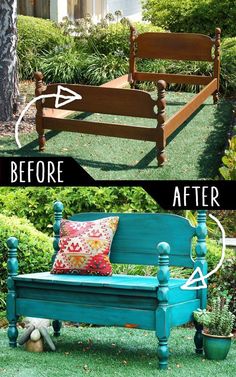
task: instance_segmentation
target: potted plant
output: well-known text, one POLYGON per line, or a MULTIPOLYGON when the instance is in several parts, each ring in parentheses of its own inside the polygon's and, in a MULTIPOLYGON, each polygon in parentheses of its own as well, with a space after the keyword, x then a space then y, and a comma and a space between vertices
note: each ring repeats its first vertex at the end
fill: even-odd
POLYGON ((223 360, 226 358, 230 348, 233 335, 232 332, 234 321, 235 316, 229 311, 229 300, 219 297, 213 300, 212 309, 211 311, 203 310, 199 309, 194 312, 194 317, 195 321, 203 326, 203 347, 206 358, 212 360, 223 360))

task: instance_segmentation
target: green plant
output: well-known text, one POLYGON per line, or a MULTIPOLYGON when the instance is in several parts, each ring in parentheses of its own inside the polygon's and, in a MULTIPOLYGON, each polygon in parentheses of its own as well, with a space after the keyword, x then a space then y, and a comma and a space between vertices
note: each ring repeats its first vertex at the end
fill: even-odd
MULTIPOLYGON (((18 262, 19 260, 19 273, 27 273, 45 271, 49 269, 52 252, 53 251, 52 244, 52 240, 46 235, 35 229, 33 225, 25 219, 16 218, 16 216, 10 217, 0 214, 0 288, 1 292, 6 292, 7 266, 8 251, 6 241, 10 236, 14 236, 19 239, 18 262)), ((2 299, 1 301, 3 305, 2 299)))
POLYGON ((44 74, 46 80, 50 82, 76 83, 81 82, 82 78, 82 74, 83 70, 87 63, 88 57, 84 52, 80 52, 76 49, 74 44, 56 47, 49 52, 44 52, 41 57, 39 65, 40 69, 44 74))
POLYGON ((31 187, 25 188, 8 188, 0 187, 0 213, 10 216, 15 215, 26 218, 38 229, 51 234, 51 229, 53 221, 53 213, 52 206, 54 201, 61 200, 64 205, 64 211, 63 215, 65 218, 73 214, 80 212, 88 212, 92 211, 97 212, 158 212, 162 211, 160 207, 142 188, 136 187, 88 187, 42 188, 31 187))
POLYGON ((18 23, 17 27, 18 31, 18 44, 17 49, 19 61, 19 71, 21 79, 31 79, 33 75, 34 71, 38 70, 39 64, 41 57, 43 51, 48 52, 56 46, 61 46, 66 45, 70 41, 74 39, 68 35, 64 36, 61 30, 51 21, 33 17, 23 16, 18 16, 18 23))
POLYGON ((198 310, 194 312, 194 317, 195 321, 207 328, 207 332, 212 335, 225 336, 229 336, 232 332, 234 321, 235 316, 230 312, 229 307, 229 300, 222 298, 218 297, 213 300, 212 310, 210 311, 198 309, 198 310))
POLYGON ((220 1, 214 0, 158 0, 160 1, 152 0, 143 0, 144 19, 150 21, 155 25, 162 27, 173 32, 195 32, 213 35, 214 31, 214 27, 219 26, 222 28, 224 36, 235 36, 235 28, 234 23, 236 12, 236 0, 224 0, 220 1))
POLYGON ((229 142, 229 147, 225 152, 225 154, 222 159, 224 166, 218 169, 225 180, 236 180, 236 136, 234 136, 229 142))
POLYGON ((106 55, 102 54, 96 55, 92 55, 90 58, 90 62, 84 70, 84 80, 91 85, 100 85, 109 81, 125 74, 128 70, 128 60, 121 55, 117 54, 111 54, 106 55))
POLYGON ((236 296, 235 292, 236 280, 236 273, 235 275, 236 267, 236 259, 233 255, 230 257, 227 255, 226 259, 224 260, 223 264, 218 272, 211 277, 209 284, 209 299, 210 305, 212 300, 216 297, 229 297, 229 307, 231 312, 236 316, 236 296))

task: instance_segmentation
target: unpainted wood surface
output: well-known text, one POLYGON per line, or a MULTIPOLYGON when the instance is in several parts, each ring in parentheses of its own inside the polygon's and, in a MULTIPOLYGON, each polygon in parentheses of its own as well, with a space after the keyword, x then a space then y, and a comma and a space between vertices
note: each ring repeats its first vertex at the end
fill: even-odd
POLYGON ((134 75, 134 80, 137 81, 147 81, 156 82, 159 80, 163 80, 167 82, 168 83, 187 84, 196 85, 206 85, 210 83, 213 79, 211 76, 190 75, 176 74, 154 73, 144 72, 135 72, 134 75))
POLYGON ((188 33, 155 33, 150 32, 141 34, 137 37, 136 42, 137 46, 136 57, 143 58, 155 58, 177 60, 206 61, 213 61, 212 54, 212 49, 214 42, 211 38, 205 35, 200 34, 188 33))
MULTIPOLYGON (((156 118, 156 115, 154 111, 154 107, 156 103, 151 97, 149 93, 143 91, 137 90, 113 88, 89 86, 72 84, 52 84, 47 86, 47 88, 42 94, 56 94, 57 92, 58 85, 62 85, 63 87, 68 88, 81 95, 83 99, 79 100, 76 100, 67 105, 63 106, 63 110, 84 111, 86 112, 112 114, 117 115, 132 116, 148 118, 156 118)), ((46 108, 55 108, 55 98, 50 98, 44 100, 43 107, 46 108)))
POLYGON ((120 213, 116 214, 108 213, 82 213, 73 216, 69 219, 77 221, 88 221, 115 215, 119 216, 119 221, 118 228, 114 237, 111 249, 111 261, 114 263, 124 263, 150 265, 158 265, 157 243, 161 242, 166 242, 170 244, 170 265, 193 267, 193 262, 191 255, 191 244, 192 238, 195 233, 195 229, 186 218, 171 214, 154 214, 120 213))
POLYGON ((100 87, 118 88, 122 88, 128 85, 128 74, 121 76, 104 84, 100 85, 100 87))
POLYGON ((166 121, 165 128, 165 135, 166 139, 168 137, 182 124, 197 110, 210 95, 213 94, 217 87, 217 80, 215 79, 212 81, 205 87, 193 98, 182 108, 179 111, 166 121))
POLYGON ((135 140, 156 141, 157 139, 157 129, 153 128, 142 127, 129 125, 111 124, 108 123, 83 121, 78 119, 74 120, 54 118, 43 118, 43 125, 44 129, 48 129, 52 130, 63 131, 77 132, 87 134, 93 134, 97 135, 115 137, 131 139, 135 140))

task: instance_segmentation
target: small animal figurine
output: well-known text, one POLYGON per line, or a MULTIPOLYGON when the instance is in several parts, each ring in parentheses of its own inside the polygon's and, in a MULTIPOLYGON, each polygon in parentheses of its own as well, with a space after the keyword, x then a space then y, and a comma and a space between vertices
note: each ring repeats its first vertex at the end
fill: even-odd
POLYGON ((18 340, 18 345, 25 345, 25 349, 30 352, 43 352, 44 348, 44 342, 46 342, 49 347, 52 351, 56 350, 55 346, 47 330, 50 326, 50 321, 46 319, 35 318, 27 317, 24 321, 26 327, 25 330, 18 340))

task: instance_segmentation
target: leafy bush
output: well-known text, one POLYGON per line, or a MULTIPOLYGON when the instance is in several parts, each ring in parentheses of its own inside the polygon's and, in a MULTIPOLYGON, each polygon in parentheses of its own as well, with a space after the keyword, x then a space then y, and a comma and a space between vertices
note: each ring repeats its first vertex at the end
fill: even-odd
POLYGON ((161 212, 159 205, 141 188, 135 187, 77 187, 55 188, 8 188, 0 187, 0 212, 8 216, 16 215, 20 217, 26 217, 38 229, 42 231, 52 233, 50 228, 53 221, 53 214, 52 205, 55 200, 61 200, 65 206, 64 214, 65 218, 75 213, 91 211, 106 212, 140 212, 144 211, 149 212, 161 212))
POLYGON ((229 301, 221 297, 216 297, 218 298, 214 298, 212 305, 212 310, 208 311, 199 309, 194 312, 194 319, 200 324, 207 328, 207 332, 212 335, 223 336, 227 336, 231 335, 235 318, 229 309, 229 301))
POLYGON ((73 43, 73 45, 67 45, 60 47, 56 47, 49 52, 44 52, 40 60, 39 66, 41 71, 42 71, 47 82, 77 83, 82 81, 82 73, 84 68, 88 60, 88 56, 85 54, 78 51, 73 43))
POLYGON ((236 180, 236 136, 234 136, 229 142, 229 148, 225 151, 225 155, 223 156, 222 161, 224 165, 219 170, 221 174, 225 180, 236 180))
POLYGON ((160 1, 152 0, 144 0, 143 3, 144 15, 144 19, 150 21, 155 25, 162 27, 173 32, 196 32, 211 35, 213 36, 214 32, 214 27, 220 26, 223 32, 223 36, 235 36, 236 0, 224 0, 220 1, 214 0, 158 0, 160 1))
MULTIPOLYGON (((8 251, 6 243, 7 239, 11 236, 14 236, 19 239, 18 262, 19 260, 19 273, 27 273, 45 271, 50 268, 50 262, 53 250, 52 241, 48 236, 35 229, 35 228, 28 220, 15 217, 17 216, 10 217, 0 214, 0 288, 1 292, 6 292, 7 265, 8 251)), ((3 304, 2 299, 1 302, 3 304)))
MULTIPOLYGON (((129 56, 130 48, 130 27, 126 24, 119 23, 115 23, 106 26, 98 25, 92 29, 91 33, 87 35, 88 51, 93 53, 110 54, 115 54, 127 57, 129 56)), ((159 32, 164 30, 151 24, 138 23, 133 24, 139 33, 150 32, 159 32)))
POLYGON ((101 54, 97 55, 91 55, 89 60, 90 62, 84 70, 83 81, 91 85, 100 85, 109 81, 125 74, 128 72, 128 59, 122 56, 109 53, 108 55, 101 54))
POLYGON ((209 285, 210 299, 216 297, 220 296, 225 297, 229 297, 230 301, 229 306, 231 311, 236 315, 236 296, 235 292, 236 280, 235 269, 236 271, 236 260, 235 256, 226 258, 220 270, 216 274, 211 277, 211 281, 209 285))
POLYGON ((67 36, 65 37, 60 29, 51 21, 33 17, 23 16, 18 16, 18 23, 17 27, 18 31, 18 44, 17 49, 19 61, 19 71, 21 79, 31 79, 34 72, 38 70, 40 60, 43 52, 48 52, 52 50, 55 46, 62 46, 66 44, 74 38, 67 36))

